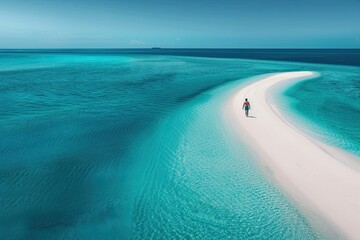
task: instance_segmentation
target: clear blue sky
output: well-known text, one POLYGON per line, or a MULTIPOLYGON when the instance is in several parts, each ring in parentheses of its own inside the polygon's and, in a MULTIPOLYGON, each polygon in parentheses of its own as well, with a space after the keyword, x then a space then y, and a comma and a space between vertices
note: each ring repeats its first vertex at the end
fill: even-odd
POLYGON ((177 47, 265 48, 293 47, 298 48, 360 48, 360 0, 176 0, 54 0, 0 0, 0 48, 90 48, 113 47, 120 48, 177 47))

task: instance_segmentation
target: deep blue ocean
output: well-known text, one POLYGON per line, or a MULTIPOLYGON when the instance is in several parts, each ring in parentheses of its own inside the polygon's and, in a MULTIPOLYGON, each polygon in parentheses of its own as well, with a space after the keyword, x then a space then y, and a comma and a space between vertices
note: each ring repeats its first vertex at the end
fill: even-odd
POLYGON ((220 50, 172 50, 74 50, 0 50, 0 239, 334 239, 338 237, 324 222, 304 209, 281 190, 257 160, 246 144, 233 141, 232 132, 222 119, 223 105, 235 85, 251 83, 257 75, 288 71, 315 71, 321 73, 320 77, 298 83, 288 88, 281 96, 282 109, 303 122, 306 129, 322 141, 360 156, 360 50, 263 50, 243 51, 220 50))

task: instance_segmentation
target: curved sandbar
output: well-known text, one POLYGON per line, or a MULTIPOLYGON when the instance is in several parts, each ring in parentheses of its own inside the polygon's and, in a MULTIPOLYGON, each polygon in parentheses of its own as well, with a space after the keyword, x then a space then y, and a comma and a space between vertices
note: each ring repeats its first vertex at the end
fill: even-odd
MULTIPOLYGON (((233 95, 226 106, 225 117, 248 143, 260 157, 262 161, 271 171, 288 193, 295 198, 300 199, 335 226, 346 236, 352 239, 360 239, 360 172, 346 165, 334 157, 335 155, 325 151, 321 148, 309 137, 303 134, 293 126, 284 120, 267 100, 268 90, 273 86, 284 81, 309 78, 318 74, 313 72, 288 72, 268 75, 256 82, 241 89, 233 95), (241 108, 245 97, 249 98, 254 110, 250 112, 248 119, 241 108)), ((337 155, 342 154, 339 150, 337 155)))

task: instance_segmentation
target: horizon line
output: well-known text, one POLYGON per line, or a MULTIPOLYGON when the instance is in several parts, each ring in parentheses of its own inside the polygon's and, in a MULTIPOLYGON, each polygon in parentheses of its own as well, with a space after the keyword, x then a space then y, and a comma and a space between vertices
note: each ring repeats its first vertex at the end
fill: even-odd
POLYGON ((285 47, 277 48, 264 48, 260 47, 256 48, 244 48, 238 47, 240 48, 218 47, 203 48, 199 47, 184 47, 180 48, 174 47, 158 47, 136 48, 132 48, 110 47, 92 47, 86 48, 66 47, 68 48, 62 47, 55 47, 53 48, 0 48, 0 52, 2 50, 179 50, 183 49, 185 50, 189 49, 200 50, 216 50, 220 49, 227 50, 283 50, 281 49, 287 50, 285 49, 294 50, 360 50, 360 47, 356 48, 314 48, 290 48, 285 47))

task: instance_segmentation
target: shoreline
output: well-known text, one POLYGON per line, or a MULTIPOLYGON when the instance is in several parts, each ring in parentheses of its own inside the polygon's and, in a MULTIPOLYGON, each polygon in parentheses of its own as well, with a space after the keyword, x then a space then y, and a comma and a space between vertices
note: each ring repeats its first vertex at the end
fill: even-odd
POLYGON ((242 138, 246 137, 247 142, 260 158, 262 164, 271 170, 272 175, 279 181, 282 188, 296 200, 301 200, 299 204, 308 206, 331 225, 337 228, 342 234, 351 239, 360 239, 360 229, 357 225, 360 221, 360 173, 337 159, 349 157, 343 151, 332 148, 332 154, 327 151, 308 136, 302 133, 283 118, 279 112, 268 102, 268 90, 279 83, 310 78, 318 75, 314 72, 287 72, 265 75, 255 82, 235 92, 230 98, 225 107, 225 120, 229 122, 231 126, 242 138), (247 119, 241 107, 245 97, 249 98, 252 108, 247 119))

